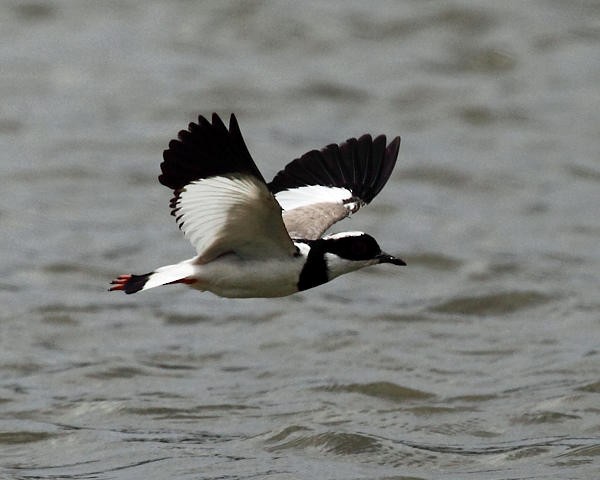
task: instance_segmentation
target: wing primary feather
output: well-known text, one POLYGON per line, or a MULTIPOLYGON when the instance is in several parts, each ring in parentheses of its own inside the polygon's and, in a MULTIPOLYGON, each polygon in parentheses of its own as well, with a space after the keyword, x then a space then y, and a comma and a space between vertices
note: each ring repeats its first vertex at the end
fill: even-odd
MULTIPOLYGON (((234 144, 236 147, 237 153, 242 157, 251 159, 251 156, 246 145, 240 130, 239 125, 236 118, 233 112, 230 117, 229 128, 229 132, 231 136, 234 140, 234 144)), ((255 163, 252 161, 251 167, 253 167, 253 175, 261 180, 265 183, 267 183, 255 163)))
POLYGON ((289 163, 285 168, 278 173, 268 185, 270 190, 275 194, 287 190, 308 186, 318 185, 326 187, 337 187, 347 189, 364 203, 370 203, 381 190, 389 178, 394 168, 399 150, 400 138, 396 137, 386 148, 386 138, 383 134, 374 139, 367 134, 357 139, 352 137, 340 145, 330 144, 320 151, 314 150, 310 151, 289 163))
POLYGON ((212 123, 203 116, 198 116, 198 123, 190 123, 187 130, 180 131, 177 139, 170 140, 168 149, 163 152, 163 160, 161 167, 160 183, 174 190, 179 190, 190 183, 205 178, 236 173, 250 175, 262 182, 266 183, 264 178, 252 158, 244 141, 235 115, 231 114, 229 131, 217 113, 212 114, 212 123))
POLYGON ((386 136, 377 136, 372 143, 372 160, 373 162, 368 173, 369 175, 364 185, 364 189, 369 191, 370 195, 366 195, 372 198, 376 195, 375 191, 377 190, 378 182, 378 178, 384 164, 384 156, 386 144, 386 136))
MULTIPOLYGON (((307 162, 305 163, 299 163, 297 166, 297 178, 299 185, 319 185, 323 181, 323 177, 320 173, 318 174, 311 170, 310 166, 312 162, 307 162)), ((314 157, 314 161, 316 162, 320 161, 319 152, 314 151, 308 153, 315 153, 314 157)), ((325 172, 328 176, 329 181, 333 183, 334 181, 332 177, 331 177, 326 170, 325 172)))
POLYGON ((354 156, 357 140, 353 138, 349 139, 338 147, 339 157, 338 161, 339 167, 342 173, 342 175, 347 185, 356 185, 356 175, 355 154, 354 156))
POLYGON ((358 141, 356 160, 357 162, 357 175, 360 177, 356 179, 356 183, 361 185, 365 184, 370 170, 372 137, 367 134, 360 137, 358 141))
POLYGON ((337 165, 333 162, 329 160, 330 156, 327 148, 326 148, 321 151, 314 150, 311 152, 300 158, 305 158, 305 167, 308 168, 312 166, 309 162, 311 158, 315 160, 315 164, 320 163, 322 172, 320 177, 322 182, 323 178, 323 173, 327 178, 326 185, 331 185, 336 183, 337 173, 337 165))
POLYGON ((331 144, 326 147, 322 152, 324 159, 325 163, 332 174, 335 182, 340 182, 344 184, 348 184, 348 180, 345 174, 344 168, 345 166, 340 153, 340 147, 336 144, 331 144))
MULTIPOLYGON (((371 196, 371 199, 375 197, 383 188, 391 175, 395 165, 399 151, 400 141, 400 137, 395 137, 385 149, 383 153, 383 160, 376 179, 371 196)), ((382 142, 383 147, 385 145, 385 136, 382 142)))

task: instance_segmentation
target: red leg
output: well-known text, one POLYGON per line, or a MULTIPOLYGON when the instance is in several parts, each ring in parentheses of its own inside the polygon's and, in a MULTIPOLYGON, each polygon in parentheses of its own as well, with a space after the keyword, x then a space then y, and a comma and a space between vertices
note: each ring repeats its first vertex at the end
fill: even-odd
POLYGON ((132 274, 122 274, 112 281, 111 283, 113 286, 109 288, 109 291, 113 291, 124 290, 125 286, 126 283, 132 278, 132 274))

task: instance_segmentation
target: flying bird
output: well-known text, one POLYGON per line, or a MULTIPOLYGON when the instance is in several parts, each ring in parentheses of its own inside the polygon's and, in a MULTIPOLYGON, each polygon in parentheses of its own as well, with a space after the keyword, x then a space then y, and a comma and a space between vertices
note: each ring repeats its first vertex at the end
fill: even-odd
POLYGON ((321 285, 341 275, 372 265, 384 263, 406 265, 403 260, 383 252, 375 239, 367 233, 354 231, 323 235, 333 224, 354 213, 373 200, 389 179, 399 152, 400 138, 396 137, 387 145, 384 134, 373 138, 368 134, 308 152, 291 162, 267 184, 248 151, 235 116, 231 115, 228 129, 217 114, 212 114, 212 122, 202 116, 186 130, 182 130, 163 153, 159 182, 175 192, 169 207, 180 229, 196 249, 196 256, 178 263, 161 267, 147 274, 123 274, 112 281, 109 291, 121 291, 130 294, 164 285, 183 284, 195 289, 230 298, 281 297, 321 285))

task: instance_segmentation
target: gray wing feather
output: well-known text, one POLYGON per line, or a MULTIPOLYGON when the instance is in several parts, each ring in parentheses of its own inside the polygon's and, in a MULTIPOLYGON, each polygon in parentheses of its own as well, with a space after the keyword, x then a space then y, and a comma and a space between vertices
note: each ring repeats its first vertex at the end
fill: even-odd
POLYGON ((344 204, 338 203, 316 203, 283 212, 283 220, 290 237, 311 240, 319 239, 333 224, 348 216, 352 212, 344 204))

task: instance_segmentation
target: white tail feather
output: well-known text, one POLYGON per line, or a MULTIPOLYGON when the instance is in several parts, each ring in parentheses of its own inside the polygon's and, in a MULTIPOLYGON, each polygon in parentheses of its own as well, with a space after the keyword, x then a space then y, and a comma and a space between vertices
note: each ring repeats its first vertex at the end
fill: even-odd
POLYGON ((150 275, 142 290, 145 290, 177 281, 192 276, 195 272, 195 267, 193 263, 194 258, 177 264, 169 265, 158 268, 150 275))

